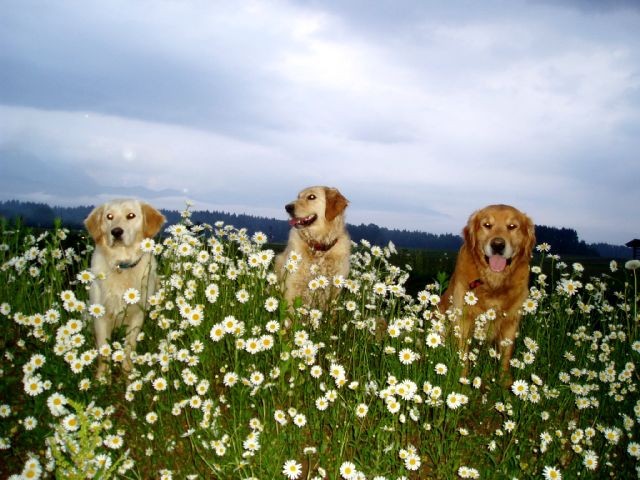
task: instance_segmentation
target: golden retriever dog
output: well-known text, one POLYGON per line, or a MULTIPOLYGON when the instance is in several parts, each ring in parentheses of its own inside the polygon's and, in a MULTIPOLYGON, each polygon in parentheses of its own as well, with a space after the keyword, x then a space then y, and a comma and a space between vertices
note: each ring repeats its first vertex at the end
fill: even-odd
POLYGON ((503 380, 507 383, 511 382, 509 368, 514 349, 514 343, 519 327, 521 316, 521 308, 528 295, 529 263, 535 240, 534 224, 529 217, 512 206, 504 205, 490 205, 472 214, 463 232, 463 241, 449 285, 442 298, 441 309, 455 312, 454 319, 458 322, 461 351, 468 353, 469 340, 477 327, 481 336, 497 343, 500 349, 503 380), (491 310, 496 314, 490 313, 485 324, 476 325, 476 317, 491 310), (468 301, 464 301, 468 291, 474 293, 468 301), (470 306, 475 297, 478 301, 470 306))
MULTIPOLYGON (((94 319, 94 331, 97 349, 108 342, 114 329, 124 325, 126 329, 125 340, 125 358, 123 362, 123 370, 128 373, 131 369, 131 353, 135 351, 137 338, 141 331, 148 299, 155 292, 156 282, 156 261, 152 253, 144 253, 141 249, 142 240, 156 235, 165 221, 165 217, 149 204, 133 199, 120 199, 111 201, 95 208, 85 220, 85 226, 96 244, 91 260, 91 271, 96 277, 90 288, 90 303, 103 305, 105 311, 104 315, 94 319), (126 291, 133 288, 139 292, 140 298, 136 303, 130 304, 125 301, 124 296, 126 291)), ((103 377, 107 368, 105 362, 99 360, 97 377, 103 377)))
POLYGON ((296 297, 301 297, 304 304, 313 304, 323 307, 327 306, 335 291, 332 283, 335 276, 348 277, 349 271, 351 241, 345 226, 344 212, 349 202, 337 189, 323 186, 314 186, 302 190, 294 201, 284 206, 290 217, 289 223, 292 227, 285 250, 276 257, 275 266, 277 274, 284 289, 284 296, 290 306, 296 297), (325 277, 329 285, 322 285, 314 290, 310 288, 310 282, 321 276, 325 277))

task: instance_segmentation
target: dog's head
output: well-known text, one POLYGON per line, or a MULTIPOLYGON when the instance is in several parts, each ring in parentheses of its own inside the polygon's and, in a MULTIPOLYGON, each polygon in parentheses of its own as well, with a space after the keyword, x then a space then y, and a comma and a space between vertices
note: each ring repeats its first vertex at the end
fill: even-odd
POLYGON ((465 244, 470 250, 479 264, 484 264, 493 272, 498 273, 507 272, 514 261, 524 261, 528 263, 535 241, 535 232, 534 225, 529 217, 512 206, 504 205, 490 205, 472 214, 463 232, 465 244))
POLYGON ((296 229, 304 229, 316 227, 322 228, 328 223, 333 222, 342 215, 348 204, 348 200, 336 189, 322 186, 317 186, 304 189, 298 195, 297 199, 285 206, 286 211, 290 216, 289 224, 296 229))
POLYGON ((118 246, 129 247, 139 242, 145 238, 152 238, 157 234, 165 221, 165 217, 149 204, 133 199, 122 199, 108 202, 95 208, 85 220, 85 226, 96 243, 110 247, 118 246))

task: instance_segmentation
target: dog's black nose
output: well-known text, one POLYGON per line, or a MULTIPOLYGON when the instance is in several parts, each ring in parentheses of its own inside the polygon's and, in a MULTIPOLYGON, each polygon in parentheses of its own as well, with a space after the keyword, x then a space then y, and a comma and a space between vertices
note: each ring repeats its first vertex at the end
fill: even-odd
POLYGON ((290 203, 285 206, 285 209, 290 215, 294 215, 295 205, 292 203, 290 203))
POLYGON ((122 228, 118 227, 116 227, 111 230, 111 232, 112 236, 117 239, 118 239, 122 236, 124 232, 122 228))
POLYGON ((500 237, 495 237, 497 238, 492 239, 490 243, 491 248, 494 254, 501 254, 503 253, 505 249, 506 243, 504 239, 500 237))

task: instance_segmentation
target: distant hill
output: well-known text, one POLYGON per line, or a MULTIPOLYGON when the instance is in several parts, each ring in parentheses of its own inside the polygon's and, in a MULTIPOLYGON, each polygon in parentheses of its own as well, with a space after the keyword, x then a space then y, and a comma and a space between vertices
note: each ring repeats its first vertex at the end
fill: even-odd
MULTIPOLYGON (((348 229, 352 239, 357 242, 364 239, 378 245, 385 245, 390 241, 400 248, 451 251, 458 250, 462 242, 461 236, 452 234, 434 234, 426 232, 390 229, 372 224, 349 225, 348 229)), ((39 203, 11 200, 0 202, 0 218, 11 220, 20 217, 25 225, 36 227, 47 228, 52 226, 56 218, 60 219, 65 226, 71 229, 84 229, 83 222, 94 206, 60 207, 39 203)), ((579 239, 577 232, 572 229, 536 225, 536 243, 550 243, 553 252, 563 255, 589 256, 622 259, 631 258, 631 249, 625 246, 600 243, 590 245, 579 239)), ((241 228, 245 228, 250 232, 263 231, 272 243, 286 243, 290 227, 286 221, 243 214, 235 214, 217 211, 194 211, 191 218, 193 222, 212 224, 219 221, 241 228)), ((161 210, 171 224, 179 222, 181 217, 180 212, 173 210, 161 210)))

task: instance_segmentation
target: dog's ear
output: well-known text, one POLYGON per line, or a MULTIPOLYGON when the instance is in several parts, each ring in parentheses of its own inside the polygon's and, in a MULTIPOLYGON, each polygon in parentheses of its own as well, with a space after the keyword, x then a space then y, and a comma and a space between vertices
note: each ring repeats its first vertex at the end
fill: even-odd
POLYGON ((463 230, 463 239, 470 251, 474 251, 476 247, 476 235, 478 219, 478 212, 474 212, 469 218, 467 224, 463 230))
POLYGON ((522 214, 521 224, 524 232, 525 239, 523 247, 523 253, 524 257, 528 260, 531 255, 536 242, 535 233, 535 226, 532 220, 526 214, 522 214))
POLYGON ((143 234, 145 238, 152 238, 159 232, 161 227, 165 223, 166 219, 163 214, 150 205, 145 202, 141 203, 141 208, 143 213, 144 221, 143 230, 143 234))
POLYGON ((325 196, 326 202, 325 213, 325 217, 327 221, 331 221, 334 219, 344 211, 348 205, 348 201, 337 189, 325 187, 325 196))
POLYGON ((84 221, 84 225, 96 244, 100 243, 104 235, 104 232, 102 228, 102 219, 104 208, 103 204, 102 206, 95 207, 89 215, 84 221))

